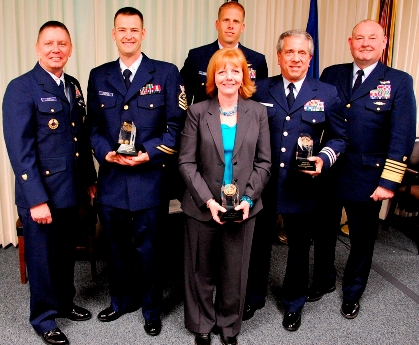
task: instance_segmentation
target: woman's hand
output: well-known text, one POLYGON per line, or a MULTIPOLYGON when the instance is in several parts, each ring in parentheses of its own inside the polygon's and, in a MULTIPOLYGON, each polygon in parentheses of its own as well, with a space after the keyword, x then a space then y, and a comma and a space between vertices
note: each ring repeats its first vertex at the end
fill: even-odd
POLYGON ((219 211, 224 212, 228 211, 217 202, 213 199, 211 199, 206 202, 208 208, 209 208, 212 215, 213 220, 220 224, 224 224, 226 222, 221 222, 221 221, 218 215, 219 211))
POLYGON ((250 206, 248 202, 244 200, 239 204, 239 205, 235 207, 235 210, 243 210, 243 219, 240 221, 236 221, 239 222, 243 221, 247 219, 249 215, 250 206))

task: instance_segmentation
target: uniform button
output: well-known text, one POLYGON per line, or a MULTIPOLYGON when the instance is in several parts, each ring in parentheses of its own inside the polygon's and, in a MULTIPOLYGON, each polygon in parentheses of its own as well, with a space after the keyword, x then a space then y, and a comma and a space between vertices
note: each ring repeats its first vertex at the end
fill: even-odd
POLYGON ((284 131, 286 132, 283 132, 284 137, 285 136, 288 136, 288 132, 284 131))
POLYGON ((377 111, 380 111, 380 109, 381 108, 377 107, 377 111))
POLYGON ((381 165, 378 163, 376 163, 376 166, 379 167, 381 165))
POLYGON ((106 105, 103 104, 101 104, 101 108, 102 108, 106 105))
POLYGON ((26 181, 28 179, 28 175, 27 174, 23 174, 22 177, 22 179, 26 181))
POLYGON ((351 106, 352 105, 348 104, 347 103, 346 108, 350 108, 351 106))
POLYGON ((79 153, 77 151, 75 155, 77 156, 75 157, 79 157, 79 153))
POLYGON ((163 169, 165 166, 165 164, 162 164, 163 169))
POLYGON ((314 119, 311 121, 314 123, 317 121, 314 119))
POLYGON ((126 110, 130 109, 129 108, 129 106, 128 105, 124 105, 123 109, 126 110))
POLYGON ((201 83, 201 86, 204 86, 205 84, 206 83, 201 83))
POLYGON ((56 111, 53 109, 49 110, 53 113, 56 111))
POLYGON ((73 122, 70 124, 74 127, 75 127, 75 123, 73 122))
POLYGON ((286 152, 286 148, 284 147, 282 147, 281 150, 281 152, 286 152))
POLYGON ((45 174, 48 175, 50 174, 50 171, 46 170, 48 171, 45 171, 45 174))
POLYGON ((150 104, 150 108, 153 108, 154 106, 154 104, 150 104))
POLYGON ((77 137, 74 137, 74 141, 77 142, 78 138, 77 140, 77 137))
POLYGON ((282 168, 286 165, 284 163, 280 163, 280 167, 282 168))
POLYGON ((347 122, 349 121, 345 118, 344 121, 347 122))
POLYGON ((290 120, 290 116, 286 116, 285 120, 288 121, 290 120))

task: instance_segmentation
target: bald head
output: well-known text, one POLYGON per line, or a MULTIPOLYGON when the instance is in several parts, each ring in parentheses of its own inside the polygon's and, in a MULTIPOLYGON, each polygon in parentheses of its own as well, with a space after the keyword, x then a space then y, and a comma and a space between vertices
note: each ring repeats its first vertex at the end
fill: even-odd
POLYGON ((380 24, 372 20, 363 20, 354 27, 352 31, 352 35, 348 40, 351 52, 355 63, 362 69, 367 67, 379 61, 386 46, 387 42, 387 38, 384 34, 384 31, 380 24))

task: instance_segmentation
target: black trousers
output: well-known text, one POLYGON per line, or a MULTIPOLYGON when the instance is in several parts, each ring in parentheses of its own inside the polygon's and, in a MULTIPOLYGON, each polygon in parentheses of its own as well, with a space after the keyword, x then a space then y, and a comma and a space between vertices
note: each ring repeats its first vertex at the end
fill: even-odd
POLYGON ((203 222, 187 216, 185 227, 185 254, 184 269, 185 281, 185 325, 188 330, 195 333, 209 333, 216 324, 225 336, 235 336, 240 332, 244 307, 250 252, 255 221, 254 217, 240 223, 228 223, 220 225, 212 220, 208 222, 203 222), (215 302, 213 299, 216 290, 215 302))
POLYGON ((315 254, 314 263, 314 283, 320 291, 334 285, 336 280, 336 273, 334 265, 336 238, 337 230, 340 226, 342 207, 344 207, 348 218, 349 234, 351 247, 344 273, 342 287, 343 295, 343 299, 354 302, 360 299, 366 287, 371 267, 375 241, 378 232, 379 224, 379 214, 382 203, 371 200, 363 202, 353 201, 337 202, 324 208, 329 212, 323 215, 314 245, 315 254))
POLYGON ((281 293, 281 299, 284 306, 285 312, 299 312, 303 307, 306 301, 308 293, 309 273, 309 253, 312 239, 314 235, 314 227, 312 226, 316 221, 315 212, 308 212, 306 213, 282 214, 284 222, 288 243, 288 255, 285 275, 281 293))

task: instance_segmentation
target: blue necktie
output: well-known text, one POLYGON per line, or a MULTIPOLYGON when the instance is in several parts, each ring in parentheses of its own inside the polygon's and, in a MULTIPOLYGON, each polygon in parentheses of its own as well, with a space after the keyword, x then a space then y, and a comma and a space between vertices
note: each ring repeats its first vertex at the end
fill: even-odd
POLYGON ((65 94, 64 85, 63 81, 61 79, 60 81, 59 88, 61 89, 64 94, 65 94))
POLYGON ((364 71, 362 70, 358 70, 357 73, 358 75, 356 79, 352 89, 352 93, 354 93, 358 87, 362 84, 362 78, 364 74, 364 71))
POLYGON ((295 100, 295 96, 294 95, 293 90, 295 87, 296 86, 292 83, 291 82, 288 86, 288 87, 290 91, 286 98, 287 98, 287 102, 290 110, 295 100))
POLYGON ((125 69, 123 72, 124 79, 127 90, 128 90, 131 84, 130 77, 132 73, 129 69, 125 69))

